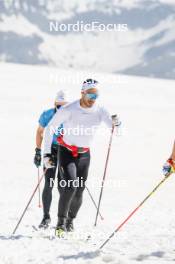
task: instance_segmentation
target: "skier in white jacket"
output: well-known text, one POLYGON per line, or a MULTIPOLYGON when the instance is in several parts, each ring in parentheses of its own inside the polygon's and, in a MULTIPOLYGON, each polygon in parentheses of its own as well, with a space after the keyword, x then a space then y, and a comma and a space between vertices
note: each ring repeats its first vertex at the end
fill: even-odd
POLYGON ((58 221, 56 229, 56 235, 60 236, 64 231, 73 231, 73 220, 76 216, 82 203, 82 197, 85 186, 85 182, 87 178, 90 161, 90 145, 95 132, 102 121, 106 123, 107 127, 111 129, 113 125, 118 125, 118 121, 116 117, 112 118, 108 112, 101 106, 97 105, 96 100, 99 95, 99 85, 97 81, 92 79, 87 79, 83 84, 81 92, 81 99, 73 102, 62 107, 54 116, 47 127, 45 137, 44 158, 45 166, 52 166, 51 145, 54 132, 63 124, 64 129, 59 133, 63 136, 57 138, 60 145, 58 161, 60 166, 60 171, 63 182, 62 190, 60 193, 60 197, 58 207, 58 221))

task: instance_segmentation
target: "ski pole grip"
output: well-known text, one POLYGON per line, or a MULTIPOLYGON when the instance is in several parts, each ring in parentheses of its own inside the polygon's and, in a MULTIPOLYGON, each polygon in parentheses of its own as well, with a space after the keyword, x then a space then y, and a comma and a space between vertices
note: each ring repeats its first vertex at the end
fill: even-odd
POLYGON ((119 118, 117 114, 110 116, 112 117, 113 125, 119 127, 121 124, 121 120, 120 122, 119 118))

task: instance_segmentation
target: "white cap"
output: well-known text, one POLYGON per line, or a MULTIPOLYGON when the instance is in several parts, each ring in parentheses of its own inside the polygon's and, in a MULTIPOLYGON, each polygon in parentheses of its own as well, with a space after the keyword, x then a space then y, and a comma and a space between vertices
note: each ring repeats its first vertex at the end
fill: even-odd
POLYGON ((56 96, 55 101, 57 103, 67 102, 67 91, 65 90, 62 90, 58 91, 56 96))
POLYGON ((82 89, 82 90, 86 90, 94 88, 98 88, 99 84, 98 81, 91 79, 87 79, 87 80, 83 82, 82 89))

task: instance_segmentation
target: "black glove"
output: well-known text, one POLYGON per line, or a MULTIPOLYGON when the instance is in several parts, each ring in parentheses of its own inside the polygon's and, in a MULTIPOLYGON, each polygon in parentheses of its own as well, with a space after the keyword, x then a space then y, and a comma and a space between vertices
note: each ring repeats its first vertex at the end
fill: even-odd
POLYGON ((57 159, 55 156, 56 155, 50 154, 44 154, 44 161, 43 159, 44 163, 44 167, 47 169, 56 167, 57 159))
POLYGON ((38 169, 39 166, 41 166, 41 149, 37 148, 35 150, 34 163, 38 169))

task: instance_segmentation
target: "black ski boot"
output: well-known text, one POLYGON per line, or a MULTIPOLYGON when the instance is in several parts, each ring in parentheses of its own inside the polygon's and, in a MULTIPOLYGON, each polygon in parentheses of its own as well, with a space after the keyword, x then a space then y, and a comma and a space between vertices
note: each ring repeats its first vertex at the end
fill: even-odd
POLYGON ((66 223, 67 232, 73 232, 74 231, 73 218, 69 217, 68 216, 66 223))
POLYGON ((58 217, 58 221, 55 232, 55 235, 60 238, 64 238, 65 232, 67 231, 66 226, 66 218, 64 217, 58 217))
POLYGON ((50 215, 44 215, 44 216, 39 226, 39 228, 47 229, 48 228, 51 221, 50 215))

